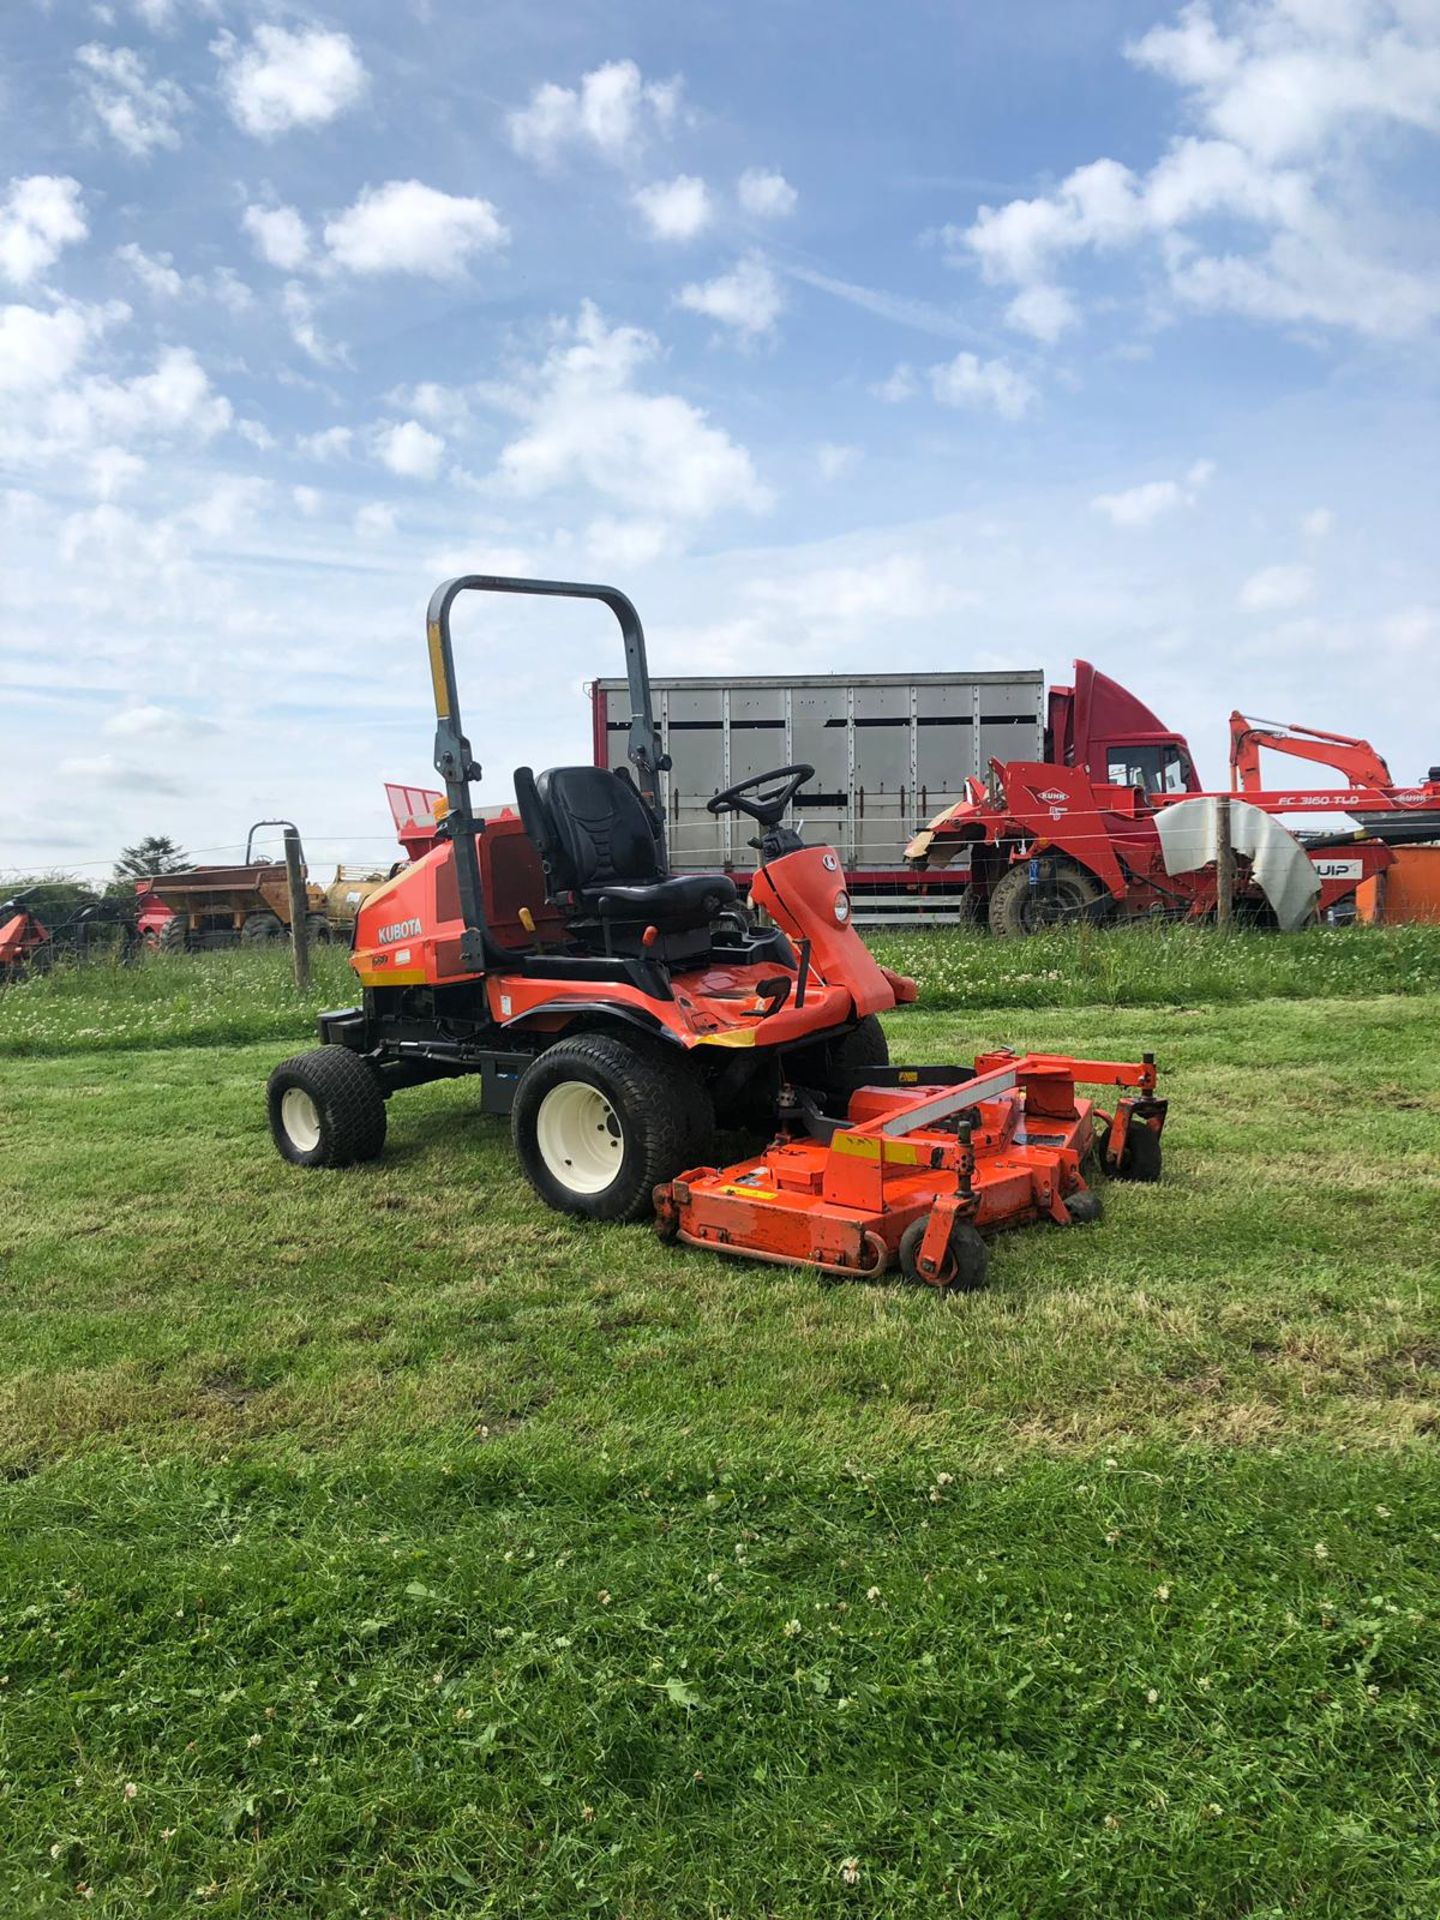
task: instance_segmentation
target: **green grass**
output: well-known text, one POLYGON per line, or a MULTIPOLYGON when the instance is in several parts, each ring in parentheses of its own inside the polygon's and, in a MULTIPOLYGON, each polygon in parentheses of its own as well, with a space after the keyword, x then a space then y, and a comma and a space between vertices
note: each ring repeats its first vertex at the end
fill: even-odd
MULTIPOLYGON (((386 1157, 370 1169, 304 1176, 277 1160, 258 1122, 263 1074, 305 1023, 272 956, 224 956, 42 982, 46 1052, 0 1062, 0 1912, 37 1914, 774 1916, 956 1912, 994 1916, 1424 1916, 1439 1907, 1440 1282, 1440 994, 1268 999, 1253 991, 1216 1006, 1178 980, 1213 961, 1165 940, 1173 1005, 906 1012, 888 1022, 897 1057, 953 1058, 1000 1040, 1131 1056, 1154 1045, 1173 1106, 1161 1187, 1111 1186, 1099 1227, 1002 1238, 985 1294, 953 1300, 660 1248, 645 1229, 585 1229, 542 1211, 518 1181, 503 1127, 480 1117, 464 1082, 397 1095, 386 1157), (119 1020, 164 1046, 95 1049, 119 1020)), ((25 1041, 8 994, 0 1011, 12 1057, 25 1041)))

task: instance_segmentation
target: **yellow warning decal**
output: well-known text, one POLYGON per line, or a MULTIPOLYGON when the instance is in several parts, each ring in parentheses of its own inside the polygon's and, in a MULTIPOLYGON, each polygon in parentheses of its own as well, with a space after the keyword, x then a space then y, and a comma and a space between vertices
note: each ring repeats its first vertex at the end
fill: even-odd
POLYGON ((703 1034, 696 1037, 695 1044, 736 1048, 753 1047, 756 1043, 756 1032, 752 1029, 741 1029, 715 1034, 703 1034))
POLYGON ((449 719, 450 713, 439 622, 430 622, 427 627, 427 637, 436 713, 439 719, 449 719))
POLYGON ((375 970, 356 970, 361 984, 367 987, 377 987, 425 984, 426 975, 423 968, 413 968, 395 969, 386 968, 375 970))

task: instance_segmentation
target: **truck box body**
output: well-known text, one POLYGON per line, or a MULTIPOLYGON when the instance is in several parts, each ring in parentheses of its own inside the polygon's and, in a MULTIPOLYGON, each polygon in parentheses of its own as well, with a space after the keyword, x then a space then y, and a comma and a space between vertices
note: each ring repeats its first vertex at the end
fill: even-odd
MULTIPOLYGON (((905 869, 902 852, 915 831, 961 794, 966 776, 984 776, 991 760, 1043 760, 1045 696, 1042 672, 1035 671, 892 675, 657 679, 652 684, 655 718, 674 769, 662 778, 670 859, 676 871, 751 870, 757 857, 746 841, 756 829, 743 816, 712 816, 705 805, 714 794, 750 776, 789 764, 810 763, 817 770, 794 806, 811 839, 834 843, 842 856, 863 917, 875 917, 882 900, 903 915, 954 891, 964 875, 924 877, 905 869)), ((625 682, 606 678, 592 684, 595 764, 623 765, 630 717, 625 682)))

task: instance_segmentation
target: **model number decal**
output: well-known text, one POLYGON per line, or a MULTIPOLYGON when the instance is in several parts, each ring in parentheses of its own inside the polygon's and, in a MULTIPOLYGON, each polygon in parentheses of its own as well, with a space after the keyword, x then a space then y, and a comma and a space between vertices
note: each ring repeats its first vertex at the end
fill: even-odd
POLYGON ((1364 864, 1361 859, 1337 859, 1312 856, 1312 862, 1318 877, 1324 880, 1359 879, 1363 876, 1364 864))
POLYGON ((410 918, 405 920, 381 927, 378 931, 378 938, 381 942, 388 943, 407 938, 418 938, 423 930, 419 918, 410 918))

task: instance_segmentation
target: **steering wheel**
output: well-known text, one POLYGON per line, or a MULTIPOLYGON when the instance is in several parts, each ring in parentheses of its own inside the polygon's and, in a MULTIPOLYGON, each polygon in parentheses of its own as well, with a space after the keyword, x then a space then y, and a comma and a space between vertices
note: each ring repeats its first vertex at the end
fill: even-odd
POLYGON ((801 787, 814 776, 815 768, 806 764, 797 764, 757 775, 737 783, 712 797, 706 804, 712 815, 744 813, 766 829, 776 826, 801 787))

